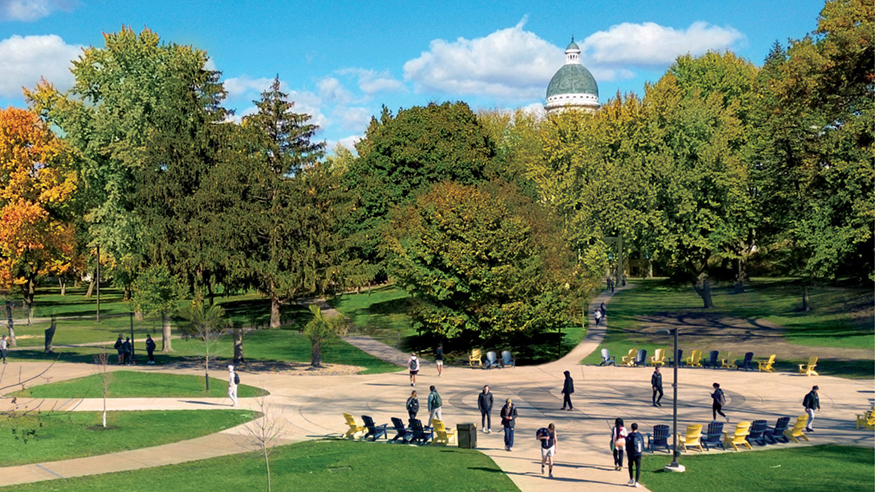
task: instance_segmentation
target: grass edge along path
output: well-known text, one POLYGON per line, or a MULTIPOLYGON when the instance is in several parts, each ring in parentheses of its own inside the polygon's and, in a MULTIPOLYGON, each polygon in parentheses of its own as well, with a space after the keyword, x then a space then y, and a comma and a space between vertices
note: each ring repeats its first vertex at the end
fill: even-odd
POLYGON ((7 428, 0 428, 0 467, 95 456, 122 451, 152 447, 191 439, 219 432, 251 421, 256 415, 250 410, 168 410, 164 411, 131 411, 107 412, 107 429, 101 426, 102 412, 43 412, 38 418, 19 422, 16 435, 7 428), (36 435, 25 441, 16 437, 27 429, 36 429, 36 435))
POLYGON ((752 452, 722 453, 715 455, 684 455, 680 461, 687 469, 684 473, 665 472, 662 468, 672 460, 668 455, 645 455, 642 466, 641 483, 653 492, 671 492, 681 490, 731 490, 735 492, 794 492, 798 491, 815 492, 870 492, 875 489, 875 449, 833 445, 823 445, 752 452))
MULTIPOLYGON (((270 457, 272 491, 315 490, 354 492, 429 490, 445 492, 492 491, 497 492, 519 492, 518 488, 489 457, 478 451, 454 447, 412 446, 331 440, 317 440, 276 447, 270 457)), ((160 471, 149 469, 41 482, 8 487, 2 490, 27 492, 36 491, 148 491, 259 490, 267 487, 263 460, 253 455, 239 454, 161 467, 160 471)))
MULTIPOLYGON (((108 372, 109 384, 107 398, 189 398, 208 397, 221 398, 227 396, 228 380, 210 377, 210 392, 205 391, 204 376, 184 375, 123 370, 108 372)), ((100 373, 70 380, 32 386, 12 394, 15 396, 38 398, 103 398, 103 382, 100 373)), ((269 395, 266 391, 256 387, 240 384, 238 390, 238 398, 249 398, 269 395)))

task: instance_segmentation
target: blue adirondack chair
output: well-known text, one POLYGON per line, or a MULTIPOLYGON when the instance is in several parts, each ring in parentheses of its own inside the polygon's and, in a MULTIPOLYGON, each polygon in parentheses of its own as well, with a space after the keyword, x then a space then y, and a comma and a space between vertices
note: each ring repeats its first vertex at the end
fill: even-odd
POLYGON ((719 358, 719 351, 714 350, 710 352, 708 360, 703 361, 703 367, 717 368, 720 366, 718 358, 719 358))
POLYGON ((712 421, 708 426, 707 432, 703 434, 700 440, 701 444, 705 447, 706 450, 710 450, 710 446, 718 446, 725 450, 723 430, 724 422, 712 421))
POLYGON ((655 425, 653 431, 653 436, 649 433, 646 434, 648 443, 648 448, 651 453, 654 453, 654 448, 658 447, 665 448, 667 452, 671 453, 671 444, 669 444, 670 430, 670 426, 663 424, 655 425))
POLYGON ((772 444, 779 442, 788 443, 790 439, 784 435, 784 432, 787 428, 790 421, 790 417, 780 417, 777 421, 775 427, 769 427, 764 433, 764 438, 767 443, 772 444))
POLYGON ((394 428, 396 432, 396 436, 389 441, 392 442, 396 442, 400 439, 402 443, 408 443, 411 436, 412 438, 412 432, 408 429, 400 418, 393 417, 391 419, 394 428))
POLYGON ((486 360, 485 364, 487 369, 491 369, 493 367, 497 367, 501 368, 495 352, 491 351, 486 354, 486 360))
POLYGON ((754 420, 750 428, 749 433, 746 438, 749 443, 756 443, 762 446, 766 444, 764 434, 768 427, 766 420, 754 420))
POLYGON ((367 431, 362 440, 366 440, 370 437, 374 441, 381 437, 388 439, 387 430, 388 424, 376 425, 373 419, 369 416, 363 415, 362 418, 364 425, 367 431))
POLYGON ((684 365, 683 353, 683 349, 678 349, 676 356, 677 357, 669 357, 669 361, 668 365, 673 368, 676 360, 679 364, 678 368, 684 365))
POLYGON ((600 366, 615 365, 615 357, 610 355, 609 349, 605 348, 602 348, 601 351, 602 362, 598 365, 600 366))
POLYGON ((753 352, 748 352, 744 354, 744 358, 736 363, 737 367, 736 366, 737 370, 743 369, 747 371, 754 369, 751 367, 753 356, 754 356, 753 352))
POLYGON ((510 351, 502 351, 501 356, 502 354, 501 367, 507 367, 509 366, 515 368, 515 359, 510 351))
POLYGON ((409 428, 412 434, 411 438, 409 440, 410 443, 424 444, 433 438, 433 429, 430 427, 424 427, 419 419, 409 419, 409 428))
POLYGON ((647 350, 643 349, 639 349, 635 360, 634 363, 635 366, 644 366, 646 365, 647 357, 647 350))

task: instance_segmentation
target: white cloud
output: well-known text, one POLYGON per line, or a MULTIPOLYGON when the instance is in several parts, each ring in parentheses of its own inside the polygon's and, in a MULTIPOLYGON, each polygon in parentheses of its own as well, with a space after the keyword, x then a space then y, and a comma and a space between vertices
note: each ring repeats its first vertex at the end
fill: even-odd
POLYGON ((369 96, 382 92, 396 93, 407 91, 403 82, 395 78, 387 71, 377 72, 378 71, 359 68, 340 69, 337 73, 341 75, 351 75, 357 77, 359 89, 364 93, 369 96))
POLYGON ((32 88, 43 78, 52 83, 60 90, 65 90, 72 86, 74 79, 70 69, 72 61, 81 55, 82 46, 66 44, 58 35, 24 36, 14 35, 0 42, 0 91, 0 96, 13 97, 22 96, 22 87, 32 88))
POLYGON ((370 121, 372 115, 372 111, 363 107, 338 107, 332 115, 340 120, 343 129, 350 130, 364 131, 370 121))
POLYGON ((329 153, 333 155, 335 149, 338 145, 342 146, 351 151, 353 155, 357 155, 355 148, 355 144, 360 141, 363 137, 363 135, 350 135, 352 136, 343 137, 338 140, 334 141, 326 141, 326 148, 329 153))
POLYGON ((686 29, 679 30, 648 22, 640 24, 625 23, 613 26, 609 30, 597 32, 587 37, 581 45, 582 50, 595 65, 655 67, 671 65, 678 56, 686 54, 700 55, 710 51, 726 50, 745 39, 744 35, 734 28, 714 26, 703 22, 695 22, 686 29))
MULTIPOLYGON (((261 92, 266 91, 275 80, 271 78, 257 78, 253 79, 246 75, 241 75, 243 76, 230 78, 224 81, 224 86, 227 92, 229 98, 235 98, 249 95, 248 96, 253 99, 258 98, 261 92)), ((281 82, 281 90, 285 90, 283 88, 281 82)))
POLYGON ((319 96, 325 101, 329 103, 340 104, 347 104, 353 100, 353 96, 343 85, 339 80, 333 77, 327 77, 317 81, 317 86, 319 90, 319 96))
POLYGON ((547 82, 562 64, 563 58, 562 50, 554 45, 523 29, 526 18, 513 27, 497 31, 485 37, 470 40, 461 38, 453 42, 437 39, 430 43, 429 50, 404 64, 404 79, 413 82, 417 92, 433 92, 457 95, 477 95, 509 100, 539 98, 543 97, 547 82))
POLYGON ((58 10, 67 11, 73 10, 76 6, 78 2, 71 0, 0 0, 0 20, 23 21, 33 21, 47 16, 58 10))

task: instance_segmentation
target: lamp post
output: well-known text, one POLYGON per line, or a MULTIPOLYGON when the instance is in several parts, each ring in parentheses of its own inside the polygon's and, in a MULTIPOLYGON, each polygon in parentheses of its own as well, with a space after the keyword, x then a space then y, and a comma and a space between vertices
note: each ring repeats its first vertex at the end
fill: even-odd
POLYGON ((686 468, 678 463, 677 432, 677 419, 678 369, 679 365, 678 350, 678 326, 670 330, 660 330, 661 333, 671 334, 673 331, 674 339, 674 361, 673 380, 672 384, 673 390, 673 422, 672 433, 673 437, 672 456, 672 462, 664 467, 665 472, 684 472, 686 468))

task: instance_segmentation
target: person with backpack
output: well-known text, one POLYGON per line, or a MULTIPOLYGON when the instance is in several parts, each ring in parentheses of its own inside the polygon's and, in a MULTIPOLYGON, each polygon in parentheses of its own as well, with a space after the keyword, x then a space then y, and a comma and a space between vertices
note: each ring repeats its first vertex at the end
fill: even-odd
POLYGON ((513 446, 514 440, 514 428, 517 415, 517 411, 510 398, 508 398, 505 405, 502 408, 500 413, 501 419, 501 423, 504 429, 504 438, 506 449, 506 451, 510 452, 513 446))
POLYGON ((626 445, 627 430, 624 426, 624 422, 622 418, 617 418, 611 432, 611 440, 610 447, 612 451, 614 459, 615 470, 619 471, 622 470, 624 453, 626 445))
POLYGON ((489 392, 489 386, 485 385, 482 391, 478 396, 478 408, 481 414, 481 428, 485 434, 491 433, 491 411, 493 407, 493 394, 489 392))
POLYGON ((550 423, 547 428, 540 428, 536 433, 536 438, 540 441, 542 458, 541 467, 541 472, 543 476, 545 469, 545 464, 549 464, 549 478, 553 478, 553 458, 557 452, 558 440, 554 424, 550 423))
POLYGON ((565 370, 564 373, 565 378, 562 392, 564 396, 562 410, 566 410, 566 406, 568 411, 573 410, 573 406, 571 400, 571 396, 574 392, 573 380, 570 374, 570 371, 565 370))
POLYGON ((122 345, 123 354, 124 358, 124 365, 131 365, 132 361, 133 347, 129 337, 125 339, 122 345))
POLYGON ((716 420, 716 415, 719 414, 726 419, 727 424, 730 419, 723 413, 722 408, 726 404, 725 396, 718 383, 714 382, 712 385, 715 391, 710 395, 713 401, 712 406, 712 410, 713 420, 716 420))
POLYGON ((602 314, 600 310, 601 309, 596 309, 594 314, 595 322, 597 328, 600 324, 602 318, 602 314))
POLYGON ((420 362, 415 353, 413 353, 408 361, 407 365, 409 369, 410 385, 416 387, 416 375, 418 374, 420 367, 420 362))
POLYGON ((435 386, 431 384, 430 389, 430 393, 427 400, 428 408, 430 415, 429 420, 442 420, 442 415, 441 411, 442 405, 442 399, 440 395, 437 391, 435 386))
POLYGON ((113 347, 117 350, 118 358, 118 364, 123 366, 124 362, 124 349, 123 347, 124 343, 122 334, 119 334, 118 338, 115 343, 113 347))
POLYGON ((635 487, 639 487, 640 474, 642 457, 644 449, 644 438, 642 434, 638 432, 638 424, 634 422, 631 427, 632 432, 627 435, 626 440, 626 450, 628 458, 628 467, 630 479, 628 484, 635 487), (635 471, 633 475, 633 466, 635 471))
POLYGON ((228 395, 232 402, 233 407, 238 407, 237 392, 237 387, 240 382, 240 378, 234 370, 234 365, 228 365, 229 373, 229 378, 228 395))
POLYGON ((152 338, 150 334, 147 334, 145 343, 148 356, 148 360, 147 364, 155 364, 154 357, 154 351, 156 348, 156 344, 152 338))
POLYGON ((661 375, 659 367, 655 367, 654 372, 651 378, 651 384, 653 392, 652 397, 652 403, 654 407, 661 407, 660 401, 664 394, 663 389, 662 375, 661 375))
POLYGON ((820 411, 819 397, 818 394, 819 387, 815 384, 810 392, 806 394, 803 401, 803 405, 808 416, 809 416, 805 430, 808 432, 813 432, 812 424, 814 420, 816 411, 820 411))
POLYGON ((419 409, 419 403, 416 390, 413 390, 410 396, 407 400, 406 404, 406 408, 408 412, 409 418, 411 420, 415 419, 419 409))

